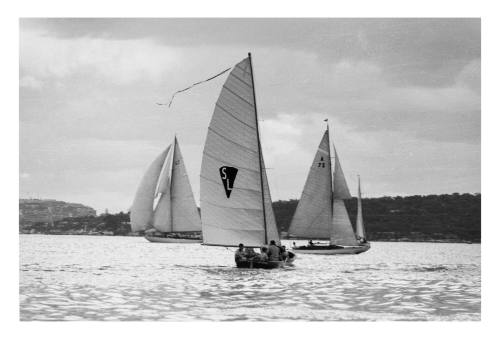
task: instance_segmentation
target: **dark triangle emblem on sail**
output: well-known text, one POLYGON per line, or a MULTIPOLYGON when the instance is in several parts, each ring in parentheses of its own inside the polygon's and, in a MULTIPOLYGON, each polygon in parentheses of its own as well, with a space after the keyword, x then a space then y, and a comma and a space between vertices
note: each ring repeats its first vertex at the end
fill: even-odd
POLYGON ((224 166, 223 166, 219 168, 219 170, 220 174, 227 198, 229 198, 231 194, 236 176, 238 171, 238 169, 234 167, 224 166))

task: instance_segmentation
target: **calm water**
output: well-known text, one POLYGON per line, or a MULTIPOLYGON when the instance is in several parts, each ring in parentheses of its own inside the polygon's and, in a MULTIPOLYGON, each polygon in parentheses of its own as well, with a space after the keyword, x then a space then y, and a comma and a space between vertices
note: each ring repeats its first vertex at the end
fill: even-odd
POLYGON ((368 252, 357 255, 331 256, 299 255, 294 267, 278 270, 244 270, 234 268, 233 250, 196 244, 155 244, 135 237, 20 235, 20 320, 296 320, 480 320, 481 293, 480 244, 392 243, 375 242, 368 252))

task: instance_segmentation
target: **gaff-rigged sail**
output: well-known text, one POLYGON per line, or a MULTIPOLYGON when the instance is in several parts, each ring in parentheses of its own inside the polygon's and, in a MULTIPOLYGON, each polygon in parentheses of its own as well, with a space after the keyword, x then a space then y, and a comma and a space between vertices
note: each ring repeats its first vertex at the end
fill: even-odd
POLYGON ((303 191, 289 228, 288 233, 290 236, 308 239, 330 239, 332 224, 332 191, 331 164, 328 129, 324 134, 319 145, 311 166, 309 172, 303 191))
POLYGON ((230 73, 223 86, 215 106, 214 112, 209 126, 203 154, 200 184, 200 196, 202 228, 204 243, 210 245, 236 246, 240 243, 250 246, 260 246, 268 240, 279 241, 264 164, 259 141, 257 116, 254 95, 254 86, 250 56, 237 64, 230 73))

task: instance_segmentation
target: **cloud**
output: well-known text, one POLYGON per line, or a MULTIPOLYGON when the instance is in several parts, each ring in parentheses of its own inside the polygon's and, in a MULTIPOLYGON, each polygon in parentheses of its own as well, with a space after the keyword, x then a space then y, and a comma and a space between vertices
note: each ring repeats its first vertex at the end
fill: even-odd
POLYGON ((109 81, 115 84, 129 84, 135 81, 145 78, 151 81, 158 81, 164 76, 166 71, 175 68, 178 64, 177 53, 175 49, 164 46, 160 46, 147 39, 135 40, 111 40, 99 38, 83 37, 70 40, 61 40, 37 31, 28 30, 22 32, 20 40, 20 64, 21 72, 28 75, 28 77, 49 80, 67 78, 74 75, 93 75, 109 81))
POLYGON ((23 76, 20 80, 20 87, 26 88, 29 89, 38 90, 42 88, 43 84, 43 82, 31 76, 23 76))
POLYGON ((29 173, 23 172, 19 174, 20 178, 20 179, 24 180, 29 179, 31 175, 29 173))
POLYGON ((480 95, 481 89, 481 63, 480 59, 474 59, 464 66, 464 67, 459 73, 456 80, 457 84, 464 86, 476 92, 480 95))
POLYGON ((128 208, 138 183, 148 165, 177 133, 195 196, 199 196, 199 174, 202 151, 208 125, 225 75, 177 96, 172 107, 156 106, 156 102, 168 100, 173 92, 235 64, 252 51, 263 149, 273 199, 287 199, 299 196, 315 151, 325 128, 324 119, 329 117, 335 142, 351 189, 355 187, 355 173, 361 174, 368 195, 405 194, 480 191, 480 44, 478 20, 388 20, 356 19, 352 20, 308 19, 271 20, 125 19, 22 19, 21 23, 20 78, 20 173, 29 173, 29 180, 20 176, 22 189, 43 196, 84 202, 101 209, 108 207, 113 211, 128 208))
POLYGON ((50 19, 23 19, 20 26, 26 29, 45 29, 50 35, 63 39, 71 39, 84 37, 114 40, 151 39, 163 45, 180 47, 199 46, 241 46, 245 48, 259 46, 269 49, 285 49, 291 51, 314 52, 327 62, 336 62, 346 59, 357 61, 367 61, 379 64, 385 71, 386 80, 392 83, 402 85, 437 86, 449 85, 456 73, 471 60, 480 58, 481 32, 481 21, 477 18, 359 18, 332 18, 328 19, 308 18, 246 18, 216 18, 148 19, 144 18, 110 19, 88 18, 75 19, 54 18, 50 19))

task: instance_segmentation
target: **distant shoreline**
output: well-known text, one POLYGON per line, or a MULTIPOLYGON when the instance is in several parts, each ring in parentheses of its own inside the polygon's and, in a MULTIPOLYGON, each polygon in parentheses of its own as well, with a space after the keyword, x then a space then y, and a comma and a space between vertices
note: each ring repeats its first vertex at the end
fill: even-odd
MULTIPOLYGON (((451 194, 419 196, 369 198, 363 199, 363 216, 367 238, 371 241, 408 242, 477 243, 481 243, 481 194, 451 194)), ((88 215, 87 207, 59 202, 39 200, 35 201, 20 201, 19 233, 84 235, 120 235, 127 236, 142 235, 131 230, 129 213, 122 212, 115 214, 88 215), (78 215, 81 211, 85 215, 78 215)), ((273 206, 277 227, 281 237, 285 239, 289 236, 288 229, 298 203, 298 200, 274 201, 273 206)), ((351 224, 355 224, 357 209, 357 202, 354 198, 345 201, 351 224)))

